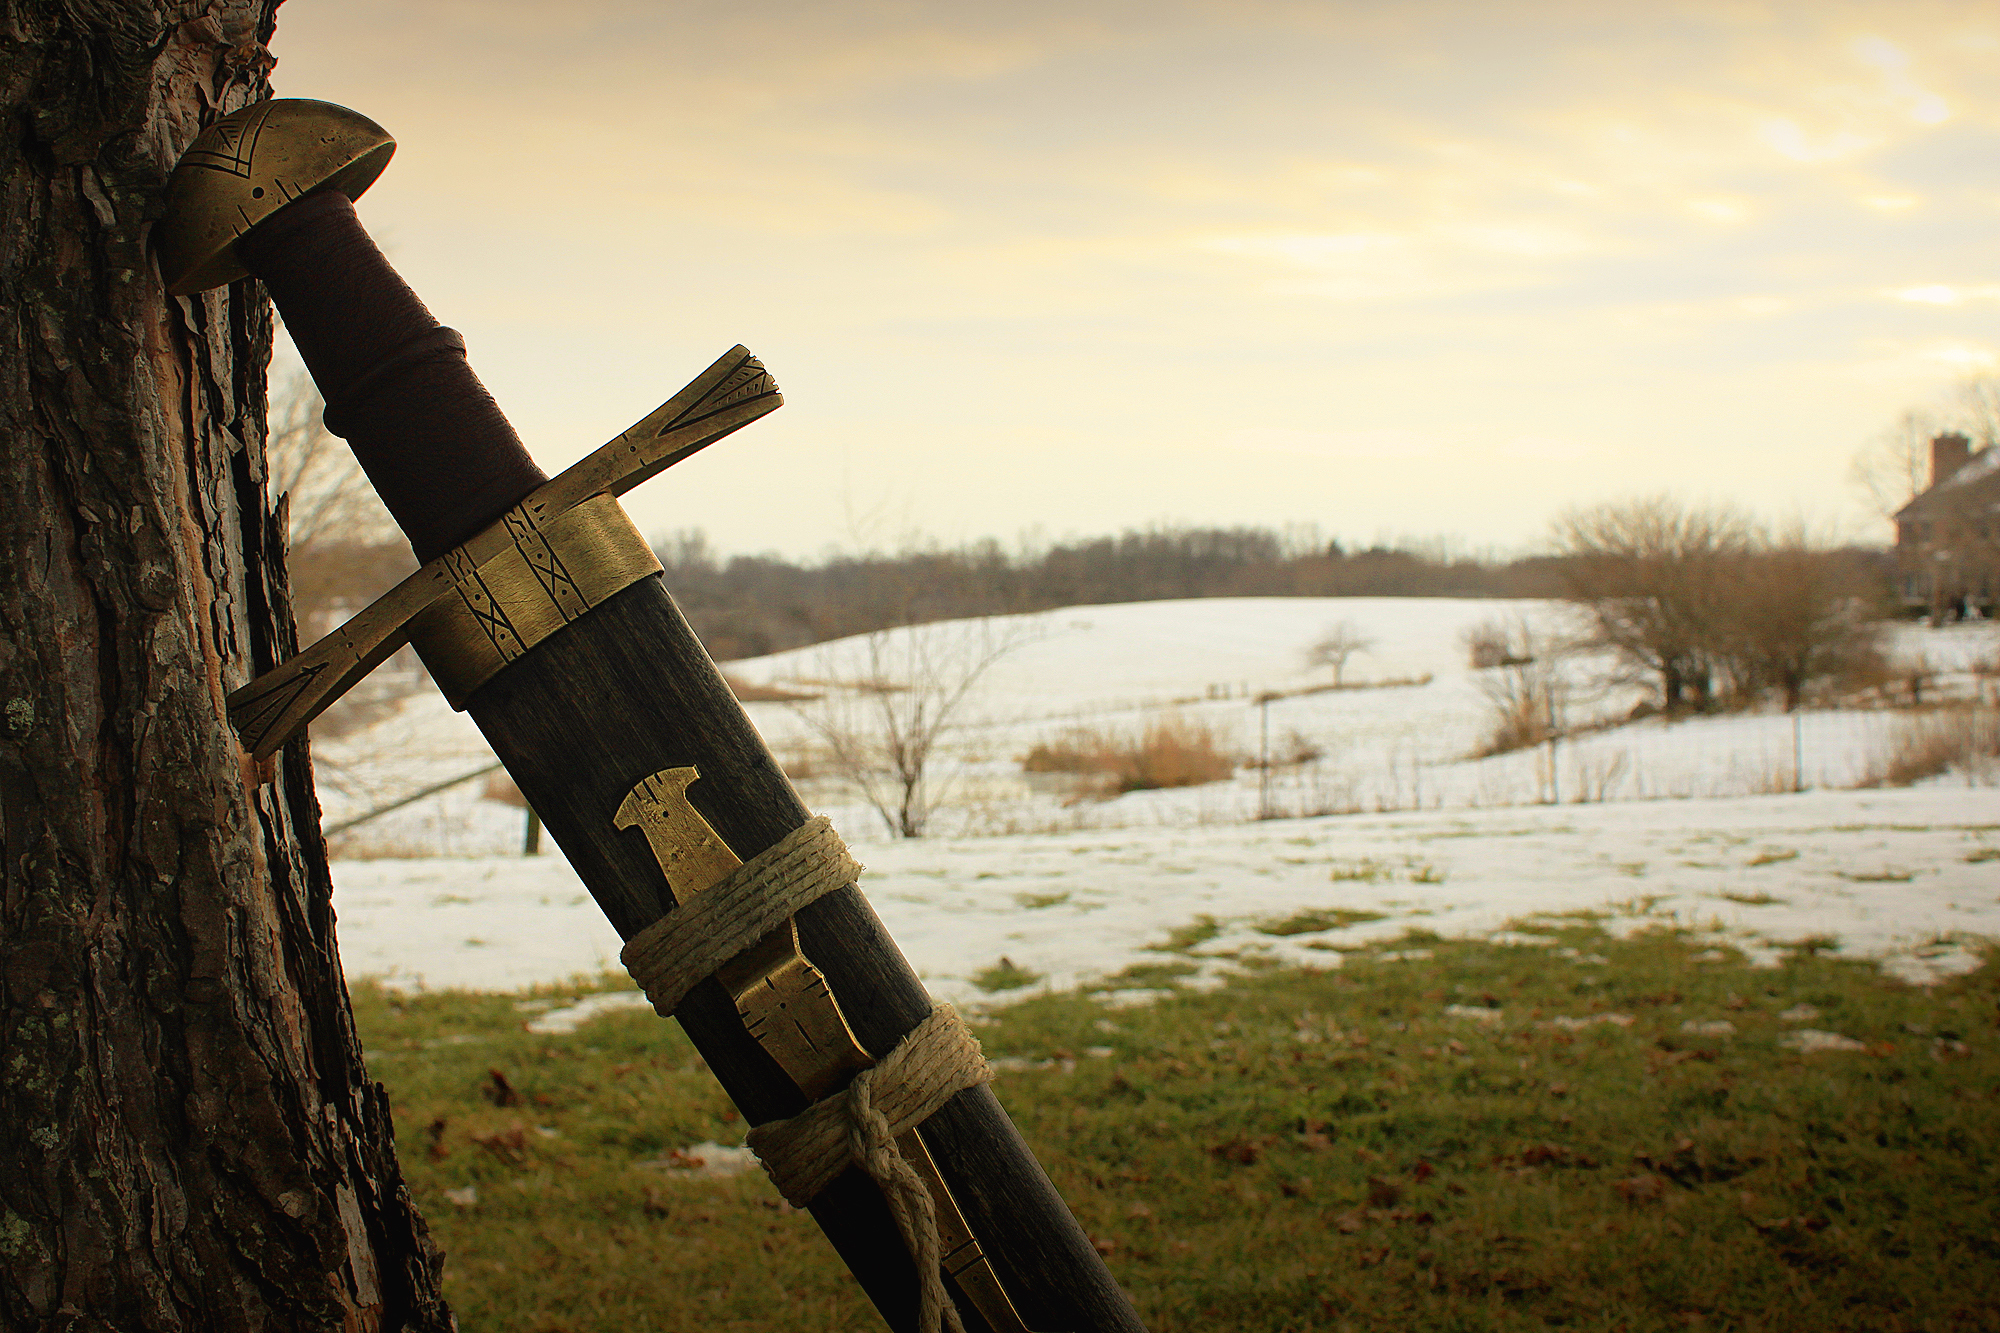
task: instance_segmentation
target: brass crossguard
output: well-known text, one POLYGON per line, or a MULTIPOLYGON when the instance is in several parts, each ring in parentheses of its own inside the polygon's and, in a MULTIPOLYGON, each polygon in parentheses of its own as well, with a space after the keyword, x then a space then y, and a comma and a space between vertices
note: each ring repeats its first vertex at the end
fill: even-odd
POLYGON ((227 696, 228 712, 246 747, 259 761, 268 757, 397 649, 413 640, 455 707, 506 664, 604 599, 662 568, 613 498, 783 404, 777 385, 759 361, 739 344, 647 417, 540 487, 465 544, 431 561, 323 639, 227 696))
MULTIPOLYGON (((794 919, 790 919, 714 973, 733 999, 746 1028, 809 1100, 818 1101, 876 1062, 858 1041, 821 973, 802 953, 794 919)), ((688 800, 685 789, 700 776, 693 766, 658 771, 632 788, 613 817, 617 829, 641 829, 678 904, 713 886, 743 863, 688 800)), ((897 1148, 927 1186, 936 1208, 942 1267, 994 1333, 1030 1333, 965 1220, 916 1128, 897 1136, 897 1148)))

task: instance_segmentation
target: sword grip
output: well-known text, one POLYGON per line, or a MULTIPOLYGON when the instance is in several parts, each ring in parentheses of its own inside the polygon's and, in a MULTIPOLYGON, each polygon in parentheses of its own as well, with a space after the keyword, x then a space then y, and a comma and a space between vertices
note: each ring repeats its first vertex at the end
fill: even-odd
POLYGON ((264 282, 325 401, 327 428, 346 440, 422 563, 450 550, 481 531, 547 479, 468 364, 460 335, 440 325, 367 235, 348 196, 329 188, 304 196, 262 222, 237 242, 236 253, 247 269, 264 282))

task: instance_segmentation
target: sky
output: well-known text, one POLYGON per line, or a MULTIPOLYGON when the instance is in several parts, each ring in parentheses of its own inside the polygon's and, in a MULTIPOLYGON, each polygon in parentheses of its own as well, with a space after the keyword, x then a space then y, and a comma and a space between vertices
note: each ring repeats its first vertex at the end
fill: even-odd
POLYGON ((787 395, 785 408, 628 494, 624 503, 649 536, 700 527, 720 552, 800 556, 993 538, 1009 548, 1154 524, 1308 526, 1350 545, 1418 536, 1501 554, 1535 548, 1561 509, 1665 492, 1881 542, 1890 537, 1850 466, 1899 416, 2000 365, 2000 5, 1616 0, 1503 4, 1281 0, 1010 0, 1005 4, 774 0, 662 4, 655 0, 291 0, 278 12, 276 92, 360 109, 398 139, 396 160, 359 206, 364 221, 436 316, 466 334, 472 362, 546 470, 564 467, 640 418, 738 341, 760 356, 787 395))

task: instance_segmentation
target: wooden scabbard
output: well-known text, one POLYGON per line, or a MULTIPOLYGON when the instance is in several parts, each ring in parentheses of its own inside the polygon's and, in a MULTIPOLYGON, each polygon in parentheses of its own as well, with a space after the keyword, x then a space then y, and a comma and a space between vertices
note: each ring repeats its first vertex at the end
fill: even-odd
MULTIPOLYGON (((611 816, 634 783, 666 767, 694 766, 703 774, 688 798, 736 853, 747 861, 808 820, 809 814, 655 574, 636 583, 531 650, 466 700, 468 711, 622 938, 629 938, 672 908, 667 882, 640 831, 614 829, 611 816)), ((1030 1329, 1143 1331, 1141 1322, 989 1087, 962 1090, 923 1126, 941 1172, 1030 1329)), ((802 949, 825 976, 855 1033, 869 1051, 886 1052, 931 1010, 927 993, 863 896, 850 885, 804 908, 797 917, 802 949)), ((809 1209, 893 1329, 915 1327, 915 1271, 875 1183, 851 1167, 809 1209)), ((749 1034, 723 986, 711 979, 692 992, 676 1017, 751 1124, 791 1116, 805 1107, 798 1089, 749 1034)), ((960 1306, 968 1330, 983 1326, 975 1312, 960 1306)))

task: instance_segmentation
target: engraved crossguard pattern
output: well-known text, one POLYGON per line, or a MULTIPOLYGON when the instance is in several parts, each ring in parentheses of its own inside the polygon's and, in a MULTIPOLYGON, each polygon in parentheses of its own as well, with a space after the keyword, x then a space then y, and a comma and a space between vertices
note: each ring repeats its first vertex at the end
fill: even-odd
POLYGON ((446 646, 442 662, 428 660, 455 704, 497 670, 598 603, 660 567, 611 499, 640 483, 783 404, 775 382, 759 361, 739 344, 653 413, 528 495, 508 513, 459 547, 427 563, 382 597, 310 647, 227 696, 228 711, 246 749, 260 761, 272 755, 334 701, 428 625, 438 625, 433 637, 446 646))

